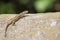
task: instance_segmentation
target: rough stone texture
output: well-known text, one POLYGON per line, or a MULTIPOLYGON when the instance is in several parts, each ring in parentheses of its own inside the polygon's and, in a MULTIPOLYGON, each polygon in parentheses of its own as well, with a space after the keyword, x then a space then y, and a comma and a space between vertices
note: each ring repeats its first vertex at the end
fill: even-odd
POLYGON ((50 13, 46 14, 48 13, 42 14, 37 13, 39 14, 26 14, 26 17, 19 19, 15 24, 15 26, 10 25, 7 32, 7 36, 5 39, 4 34, 5 28, 8 20, 14 17, 16 14, 1 14, 0 17, 0 40, 60 40, 60 12, 56 12, 58 13, 50 13))

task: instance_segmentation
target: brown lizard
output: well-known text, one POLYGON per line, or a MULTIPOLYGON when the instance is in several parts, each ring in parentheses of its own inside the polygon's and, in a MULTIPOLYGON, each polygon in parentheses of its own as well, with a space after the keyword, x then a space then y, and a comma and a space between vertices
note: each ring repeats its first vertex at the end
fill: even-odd
POLYGON ((9 25, 13 24, 14 25, 16 21, 17 21, 21 18, 27 13, 28 13, 28 11, 24 11, 18 14, 14 17, 9 20, 8 21, 5 31, 5 38, 7 35, 7 30, 9 26, 9 25))

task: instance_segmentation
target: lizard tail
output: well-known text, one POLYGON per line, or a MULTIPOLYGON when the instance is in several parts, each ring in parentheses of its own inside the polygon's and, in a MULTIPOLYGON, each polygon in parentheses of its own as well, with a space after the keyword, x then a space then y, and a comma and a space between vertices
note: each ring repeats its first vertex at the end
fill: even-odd
POLYGON ((9 25, 7 25, 5 31, 5 38, 7 35, 7 30, 9 25))

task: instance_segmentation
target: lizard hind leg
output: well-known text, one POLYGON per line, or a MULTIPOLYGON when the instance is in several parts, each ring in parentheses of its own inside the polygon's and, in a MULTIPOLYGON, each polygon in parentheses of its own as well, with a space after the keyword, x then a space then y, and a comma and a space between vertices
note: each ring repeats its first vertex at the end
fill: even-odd
POLYGON ((13 21, 12 24, 13 26, 17 26, 15 24, 15 21, 13 21))

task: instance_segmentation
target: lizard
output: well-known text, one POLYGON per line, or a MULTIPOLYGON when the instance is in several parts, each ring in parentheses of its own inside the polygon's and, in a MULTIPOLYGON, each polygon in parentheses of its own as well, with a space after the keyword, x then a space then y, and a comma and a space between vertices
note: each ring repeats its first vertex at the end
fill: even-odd
POLYGON ((11 24, 14 25, 16 21, 17 21, 21 18, 27 13, 28 13, 28 11, 24 11, 18 14, 14 17, 9 20, 8 21, 7 26, 6 24, 5 35, 6 38, 7 34, 7 30, 10 24, 11 26, 11 24))

